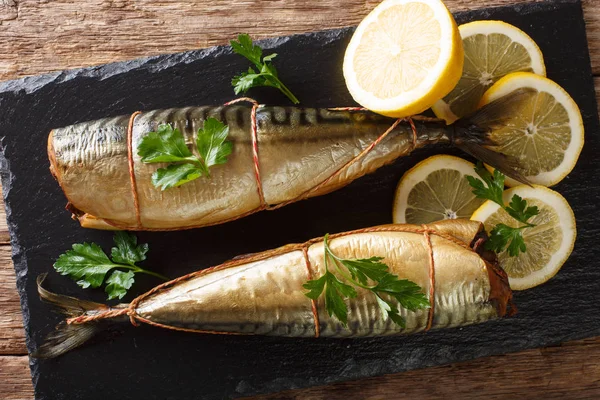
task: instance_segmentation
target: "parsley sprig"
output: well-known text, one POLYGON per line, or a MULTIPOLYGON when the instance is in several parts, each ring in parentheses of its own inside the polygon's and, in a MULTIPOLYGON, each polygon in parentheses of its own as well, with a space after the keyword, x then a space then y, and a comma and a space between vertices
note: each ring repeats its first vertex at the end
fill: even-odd
POLYGON ((329 246, 329 235, 324 236, 324 260, 325 274, 317 279, 306 282, 303 287, 309 291, 305 295, 314 300, 318 299, 325 291, 325 303, 328 314, 335 317, 346 327, 348 319, 348 309, 345 301, 349 298, 355 298, 358 294, 355 287, 365 289, 375 295, 384 318, 389 318, 395 323, 404 328, 405 320, 399 313, 397 304, 411 311, 415 311, 421 308, 428 308, 430 304, 426 296, 422 293, 422 289, 415 283, 406 279, 400 280, 397 276, 390 273, 387 265, 382 262, 383 257, 373 257, 366 259, 343 259, 334 254, 329 246), (341 279, 330 271, 330 266, 338 272, 341 279), (368 284, 372 281, 376 284, 368 284))
POLYGON ((258 46, 253 44, 252 40, 248 34, 240 34, 237 41, 233 39, 230 43, 234 52, 246 58, 253 63, 256 68, 250 67, 247 72, 243 72, 231 80, 236 94, 244 93, 251 88, 255 87, 266 86, 274 87, 282 91, 295 105, 300 102, 294 95, 281 81, 278 77, 277 70, 271 61, 278 55, 275 53, 262 57, 262 49, 258 46))
POLYGON ((210 177, 210 167, 226 163, 228 157, 232 152, 232 143, 226 140, 229 133, 229 127, 221 122, 214 118, 207 118, 202 129, 198 130, 196 141, 199 157, 193 154, 186 144, 182 133, 168 124, 159 125, 156 132, 149 132, 140 142, 137 149, 143 163, 171 163, 167 167, 158 169, 152 176, 152 182, 155 187, 159 187, 163 191, 169 188, 180 186, 202 176, 210 177))
POLYGON ((56 271, 75 280, 77 284, 83 288, 97 288, 106 283, 105 290, 109 300, 124 297, 135 281, 134 277, 137 273, 152 275, 165 281, 169 279, 162 275, 139 267, 137 263, 144 261, 148 250, 148 244, 138 244, 136 236, 127 232, 120 231, 115 233, 113 239, 116 247, 111 248, 111 260, 98 244, 92 243, 73 244, 71 249, 60 255, 54 265, 56 271))
POLYGON ((532 218, 540 213, 537 206, 528 206, 526 200, 515 194, 512 198, 508 206, 504 204, 503 196, 505 176, 496 169, 493 175, 479 162, 475 168, 475 172, 479 175, 480 179, 470 176, 466 176, 473 189, 473 193, 479 198, 491 200, 497 204, 516 220, 523 225, 516 227, 512 227, 502 223, 495 226, 490 233, 490 236, 484 248, 500 253, 506 250, 511 257, 518 256, 521 252, 525 253, 527 249, 522 233, 524 229, 536 226, 528 221, 532 218))

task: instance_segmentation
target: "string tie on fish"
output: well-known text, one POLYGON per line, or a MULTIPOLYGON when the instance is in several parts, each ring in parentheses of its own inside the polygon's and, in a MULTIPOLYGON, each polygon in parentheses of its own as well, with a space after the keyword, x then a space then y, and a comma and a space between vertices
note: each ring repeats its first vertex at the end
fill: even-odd
POLYGON ((433 231, 429 229, 427 225, 421 225, 423 229, 423 233, 428 253, 429 265, 429 297, 430 307, 428 313, 427 325, 426 326, 425 331, 431 330, 435 309, 434 311, 435 299, 435 268, 433 252, 433 248, 430 235, 433 231))
MULTIPOLYGON (((276 205, 267 207, 268 210, 274 210, 280 208, 297 201, 306 199, 317 193, 355 164, 362 160, 396 128, 400 123, 408 121, 411 127, 413 135, 412 147, 410 151, 414 150, 417 146, 418 133, 415 125, 411 117, 398 119, 384 132, 368 146, 364 149, 356 156, 351 159, 332 174, 320 183, 304 192, 295 198, 276 205)), ((361 107, 343 107, 341 108, 329 108, 330 111, 369 111, 361 107)))
POLYGON ((128 316, 132 325, 139 326, 136 320, 137 315, 135 311, 137 307, 137 302, 134 300, 127 308, 109 309, 90 315, 85 314, 77 317, 68 318, 65 322, 69 325, 73 324, 74 325, 83 324, 100 321, 101 320, 116 318, 122 316, 128 316))
POLYGON ((135 227, 138 229, 143 229, 141 217, 138 192, 136 179, 134 165, 132 143, 133 128, 135 119, 142 111, 135 111, 131 116, 129 120, 127 132, 127 147, 128 169, 130 178, 130 182, 133 198, 135 218, 137 226, 135 227))
MULTIPOLYGON (((320 334, 320 326, 319 317, 318 313, 316 300, 310 298, 311 306, 315 328, 315 338, 319 338, 320 334)), ((311 263, 308 254, 308 246, 303 246, 302 249, 303 256, 307 270, 308 274, 308 281, 312 280, 314 279, 313 274, 311 263)))
POLYGON ((69 318, 66 321, 67 324, 83 324, 87 323, 94 322, 101 320, 114 318, 125 315, 129 315, 129 308, 122 308, 120 309, 108 309, 104 311, 91 315, 82 315, 77 317, 69 318))
POLYGON ((256 114, 257 114, 257 110, 260 106, 256 100, 248 97, 240 97, 242 98, 235 99, 225 103, 226 106, 242 102, 248 102, 252 104, 251 115, 251 132, 252 148, 254 168, 257 190, 260 202, 260 206, 263 210, 269 207, 265 200, 261 179, 258 146, 258 128, 256 114))
MULTIPOLYGON (((422 121, 439 120, 436 118, 430 118, 422 116, 416 116, 412 117, 407 117, 398 119, 397 122, 407 122, 410 124, 413 136, 412 147, 411 152, 417 147, 418 133, 416 127, 414 123, 414 119, 422 121)), ((336 107, 334 108, 328 108, 328 110, 333 111, 370 111, 369 109, 362 107, 336 107)))

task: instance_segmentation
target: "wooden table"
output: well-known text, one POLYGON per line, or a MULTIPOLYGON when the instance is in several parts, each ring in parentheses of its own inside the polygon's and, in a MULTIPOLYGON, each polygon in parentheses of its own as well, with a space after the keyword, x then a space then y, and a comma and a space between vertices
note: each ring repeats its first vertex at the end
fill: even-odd
MULTIPOLYGON (((373 0, 138 0, 0 0, 0 81, 53 71, 99 64, 164 53, 171 53, 226 43, 239 32, 247 32, 256 38, 260 38, 355 25, 380 1, 373 0)), ((262 397, 259 399, 324 399, 471 398, 541 398, 600 398, 600 337, 556 346, 439 367, 262 397)), ((32 388, 19 303, 12 264, 10 242, 2 204, 0 208, 0 327, 0 398, 9 400, 34 398, 32 388)), ((600 0, 584 0, 594 75, 600 75, 600 0)), ((452 11, 522 2, 522 0, 445 0, 452 11)), ((596 77, 596 87, 600 86, 600 79, 596 77)))

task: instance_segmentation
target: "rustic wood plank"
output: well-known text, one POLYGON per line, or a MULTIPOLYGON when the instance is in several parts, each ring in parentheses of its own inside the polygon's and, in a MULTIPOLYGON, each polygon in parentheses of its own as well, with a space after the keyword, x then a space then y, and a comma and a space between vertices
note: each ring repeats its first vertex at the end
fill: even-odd
MULTIPOLYGON (((444 366, 325 386, 254 397, 253 400, 288 400, 325 399, 329 400, 396 399, 408 399, 475 398, 496 399, 514 398, 525 399, 554 398, 583 399, 598 398, 600 394, 600 365, 595 361, 600 355, 600 338, 573 342, 555 347, 531 350, 515 354, 490 357, 472 361, 444 366)), ((27 356, 0 356, 0 395, 7 400, 25 400, 33 397, 27 356)))
POLYGON ((596 95, 597 105, 599 115, 600 113, 600 77, 596 77, 595 75, 594 79, 594 83, 596 95))
POLYGON ((0 355, 16 355, 27 354, 22 317, 20 307, 19 297, 16 288, 16 284, 15 273, 12 265, 10 245, 0 246, 0 355))
MULTIPOLYGON (((11 244, 10 243, 10 236, 8 230, 6 219, 6 215, 5 211, 4 202, 2 201, 0 205, 0 246, 7 245, 11 244)), ((0 191, 1 189, 1 184, 0 186, 0 191)))
MULTIPOLYGON (((248 0, 216 0, 202 3, 165 0, 89 0, 83 1, 63 0, 48 1, 28 0, 0 0, 0 80, 122 60, 145 56, 182 51, 227 43, 236 33, 247 32, 259 38, 356 25, 380 0, 322 0, 304 1, 290 0, 270 1, 248 0)), ((585 0, 585 15, 588 25, 594 71, 600 74, 600 3, 596 0, 585 0)), ((526 2, 529 0, 446 0, 448 7, 453 11, 526 2)))
POLYGON ((279 393, 273 395, 253 397, 254 400, 290 400, 313 399, 341 400, 352 399, 422 399, 467 398, 504 399, 508 398, 531 399, 549 398, 588 399, 600 397, 600 365, 595 361, 600 352, 600 338, 596 338, 543 349, 530 350, 510 355, 497 356, 444 366, 325 386, 279 393))
POLYGON ((27 356, 0 356, 0 397, 5 400, 28 400, 33 399, 33 390, 29 368, 29 361, 27 356))

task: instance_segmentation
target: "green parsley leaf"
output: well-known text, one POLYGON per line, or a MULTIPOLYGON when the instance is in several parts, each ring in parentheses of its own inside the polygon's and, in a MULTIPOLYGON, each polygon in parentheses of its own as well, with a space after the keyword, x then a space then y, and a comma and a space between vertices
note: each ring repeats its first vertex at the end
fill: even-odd
POLYGON ((157 127, 157 132, 149 132, 140 142, 137 149, 143 163, 170 162, 184 162, 189 160, 193 155, 186 145, 184 137, 178 129, 174 129, 168 124, 162 124, 157 127))
POLYGON ((421 287, 409 280, 404 279, 400 280, 396 275, 388 274, 382 278, 376 286, 372 288, 373 291, 379 294, 383 293, 396 299, 401 306, 411 311, 415 311, 422 308, 428 308, 430 305, 426 295, 422 293, 421 287))
POLYGON ((321 278, 314 280, 310 280, 303 284, 303 288, 304 288, 310 291, 304 294, 312 300, 317 300, 323 292, 327 280, 327 276, 325 273, 321 278))
POLYGON ((369 279, 376 281, 383 279, 388 273, 388 266, 381 262, 382 257, 372 257, 368 259, 344 259, 338 260, 351 272, 352 279, 356 279, 363 284, 367 284, 369 279))
POLYGON ((388 300, 383 299, 380 295, 376 294, 376 298, 384 319, 389 318, 395 323, 404 329, 406 326, 405 319, 400 315, 398 310, 395 304, 388 300))
POLYGON ((69 277, 74 280, 83 288, 98 288, 103 284, 108 273, 112 270, 112 272, 106 281, 107 286, 105 290, 110 300, 116 298, 123 298, 134 282, 134 274, 139 273, 149 274, 168 281, 166 277, 139 267, 136 263, 145 260, 148 249, 148 244, 138 244, 135 236, 125 232, 116 232, 114 236, 115 247, 111 251, 112 261, 104 252, 99 245, 93 243, 73 244, 71 249, 60 255, 54 265, 55 270, 61 274, 69 277))
POLYGON ((236 95, 244 93, 253 87, 262 86, 267 86, 266 79, 262 75, 257 73, 250 67, 248 72, 243 72, 239 75, 235 76, 232 81, 232 85, 234 86, 234 91, 236 95))
POLYGON ((478 163, 475 168, 475 172, 481 177, 481 180, 471 176, 467 176, 469 183, 473 188, 473 193, 479 198, 488 199, 503 206, 503 200, 504 182, 505 180, 504 175, 497 170, 495 170, 493 175, 484 167, 482 163, 478 163))
POLYGON ((227 162, 227 158, 232 152, 232 142, 226 142, 226 139, 229 133, 229 127, 223 123, 214 118, 208 118, 204 124, 203 129, 199 129, 196 142, 197 142, 198 151, 204 162, 204 164, 207 169, 207 174, 210 175, 208 169, 213 166, 223 164, 227 162))
POLYGON ((232 152, 233 147, 232 143, 226 140, 229 133, 229 127, 221 122, 214 118, 207 118, 204 122, 204 127, 198 130, 196 143, 200 157, 195 156, 188 148, 180 131, 167 124, 160 125, 157 132, 149 132, 140 142, 138 146, 138 154, 144 163, 175 163, 159 169, 152 174, 152 184, 162 190, 180 186, 203 176, 210 177, 209 168, 215 165, 227 163, 227 158, 232 152))
POLYGON ((420 308, 429 308, 429 302, 419 286, 408 280, 399 280, 397 276, 389 273, 389 268, 383 261, 383 257, 373 257, 366 259, 344 259, 335 255, 328 244, 328 235, 324 236, 324 258, 325 274, 318 279, 306 282, 303 287, 309 291, 304 295, 316 301, 325 291, 325 301, 328 314, 335 317, 345 326, 347 325, 348 311, 345 299, 357 297, 357 293, 353 286, 362 288, 371 291, 376 298, 384 319, 390 318, 396 324, 405 327, 404 318, 400 315, 397 307, 398 303, 409 310, 414 311, 420 308), (331 263, 339 273, 337 277, 329 269, 331 263), (378 283, 372 287, 368 285, 369 281, 378 283))
POLYGON ((104 291, 108 294, 108 301, 116 298, 122 299, 134 283, 134 277, 135 273, 131 271, 124 272, 119 270, 115 270, 109 277, 106 281, 107 284, 104 291))
POLYGON ((243 56, 249 60, 253 63, 260 69, 262 65, 261 59, 262 55, 262 49, 258 46, 253 44, 252 40, 248 34, 239 34, 237 39, 237 43, 234 39, 230 43, 235 53, 243 56))
POLYGON ((114 262, 117 263, 133 265, 138 262, 145 261, 149 247, 146 243, 138 245, 136 236, 128 232, 123 231, 119 231, 115 233, 113 240, 117 246, 111 249, 111 257, 114 262))
POLYGON ((511 216, 520 222, 527 224, 530 218, 539 214, 539 211, 537 206, 528 207, 526 201, 519 196, 515 194, 512 198, 508 208, 506 210, 511 216))
POLYGON ((406 327, 405 319, 396 312, 389 312, 389 317, 392 321, 398 325, 403 328, 407 328, 406 327))
POLYGON ((526 245, 523 238, 521 229, 511 227, 504 224, 497 224, 490 233, 490 237, 484 246, 486 249, 494 251, 498 253, 503 252, 506 248, 510 256, 517 256, 521 252, 526 253, 526 245))
POLYGON ((353 298, 357 296, 357 293, 355 289, 339 280, 335 275, 328 271, 325 275, 326 279, 325 300, 326 308, 329 316, 335 316, 345 327, 347 324, 347 315, 348 311, 344 299, 347 298, 353 298))
POLYGON ((356 297, 357 293, 354 288, 342 282, 334 275, 328 271, 320 278, 315 280, 309 280, 302 286, 310 292, 305 295, 313 300, 317 300, 325 289, 325 305, 329 316, 334 316, 345 325, 347 324, 347 308, 344 299, 350 297, 356 297))
POLYGON ((265 62, 272 61, 276 56, 277 58, 277 53, 273 53, 269 55, 264 57, 263 60, 265 62))
POLYGON ((522 233, 522 229, 535 227, 528 221, 533 217, 539 214, 539 210, 537 206, 528 206, 526 200, 517 195, 513 196, 508 206, 504 205, 503 195, 505 176, 497 170, 495 170, 493 176, 484 168, 482 163, 479 162, 475 168, 475 172, 480 176, 481 180, 471 176, 467 176, 469 183, 473 188, 473 192, 477 197, 490 200, 496 203, 512 217, 517 221, 525 225, 517 227, 512 227, 505 224, 498 224, 492 230, 484 248, 500 253, 506 250, 511 257, 518 256, 521 252, 526 253, 526 245, 522 233))
POLYGON ((253 87, 268 86, 274 87, 282 91, 295 105, 300 102, 278 77, 277 71, 272 62, 277 55, 276 52, 262 58, 262 49, 258 46, 254 45, 248 34, 239 34, 237 41, 233 39, 230 43, 234 52, 243 56, 253 63, 259 72, 250 67, 248 71, 236 76, 231 80, 236 94, 244 93, 253 87))
POLYGON ((203 170, 197 166, 190 164, 172 164, 165 168, 159 168, 152 176, 151 180, 153 185, 164 191, 165 190, 173 187, 177 187, 203 176, 203 170))
POLYGON ((96 288, 101 286, 106 274, 115 266, 98 245, 94 243, 85 243, 81 244, 73 244, 72 249, 59 256, 53 267, 62 275, 66 275, 76 281, 78 285, 84 288, 96 288))

